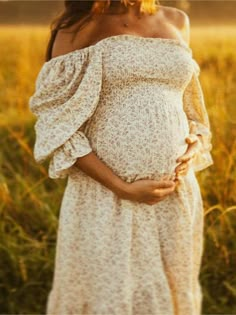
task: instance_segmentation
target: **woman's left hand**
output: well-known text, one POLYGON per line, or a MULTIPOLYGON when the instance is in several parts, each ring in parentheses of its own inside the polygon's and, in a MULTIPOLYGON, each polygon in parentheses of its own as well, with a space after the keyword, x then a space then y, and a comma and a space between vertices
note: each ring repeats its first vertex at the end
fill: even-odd
POLYGON ((196 135, 198 134, 194 133, 196 126, 194 122, 191 122, 190 134, 189 135, 185 140, 188 144, 188 147, 185 153, 176 160, 176 162, 181 162, 175 169, 176 176, 178 179, 178 175, 186 175, 189 169, 190 163, 191 161, 194 157, 196 153, 199 149, 201 145, 201 141, 200 139, 201 135, 196 135))

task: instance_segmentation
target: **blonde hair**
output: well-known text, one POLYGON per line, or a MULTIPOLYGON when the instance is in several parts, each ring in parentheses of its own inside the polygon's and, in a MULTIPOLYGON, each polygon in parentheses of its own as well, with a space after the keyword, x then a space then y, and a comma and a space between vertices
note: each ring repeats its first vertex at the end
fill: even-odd
MULTIPOLYGON (((140 8, 140 12, 143 13, 147 13, 152 14, 156 13, 159 9, 159 4, 160 6, 159 0, 140 0, 141 3, 140 8)), ((103 13, 105 9, 106 9, 109 7, 112 0, 106 0, 104 1, 94 1, 93 8, 92 6, 91 12, 96 14, 103 13)), ((132 4, 136 3, 129 0, 120 0, 121 4, 122 2, 126 7, 129 5, 134 5, 132 4)))

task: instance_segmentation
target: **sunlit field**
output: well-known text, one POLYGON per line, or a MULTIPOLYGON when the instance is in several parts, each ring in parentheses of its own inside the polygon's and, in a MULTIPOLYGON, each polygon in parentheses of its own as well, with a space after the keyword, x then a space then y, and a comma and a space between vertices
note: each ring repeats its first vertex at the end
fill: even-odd
MULTIPOLYGON (((54 180, 47 178, 48 161, 41 165, 35 163, 32 153, 35 136, 33 126, 36 118, 29 111, 28 100, 35 88, 35 79, 44 61, 45 48, 49 36, 48 29, 43 27, 1 27, 0 32, 1 57, 0 62, 0 120, 1 162, 2 168, 0 180, 0 241, 0 314, 43 314, 48 293, 51 286, 54 265, 55 245, 60 204, 66 182, 66 178, 54 180)), ((191 45, 193 56, 199 64, 201 69, 200 79, 203 89, 213 135, 213 153, 214 165, 200 172, 196 173, 201 187, 205 211, 205 247, 200 278, 204 294, 203 307, 203 314, 236 314, 236 164, 236 27, 192 27, 191 38, 191 45)))

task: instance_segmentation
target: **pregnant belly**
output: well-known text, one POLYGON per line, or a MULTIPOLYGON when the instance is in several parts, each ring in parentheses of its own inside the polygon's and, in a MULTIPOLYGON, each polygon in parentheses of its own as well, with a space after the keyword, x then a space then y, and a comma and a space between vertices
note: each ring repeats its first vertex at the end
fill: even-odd
POLYGON ((184 113, 180 111, 173 111, 171 115, 159 115, 153 115, 148 112, 139 113, 139 115, 126 115, 122 116, 115 115, 111 115, 109 120, 99 117, 92 123, 87 131, 87 135, 90 141, 93 150, 101 160, 105 163, 119 176, 125 178, 141 178, 147 175, 155 175, 155 178, 165 175, 173 176, 177 164, 176 159, 187 151, 187 144, 185 140, 189 132, 188 122, 184 113))

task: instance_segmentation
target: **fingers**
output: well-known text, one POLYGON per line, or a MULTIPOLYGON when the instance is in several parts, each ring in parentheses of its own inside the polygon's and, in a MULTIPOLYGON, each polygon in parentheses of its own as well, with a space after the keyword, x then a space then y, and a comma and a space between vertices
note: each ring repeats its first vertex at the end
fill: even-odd
POLYGON ((174 183, 172 187, 166 188, 165 189, 159 188, 154 190, 153 193, 153 197, 159 197, 157 198, 161 197, 161 198, 171 193, 175 190, 176 183, 174 183))
POLYGON ((158 188, 154 189, 151 200, 145 202, 146 204, 151 205, 152 205, 160 201, 161 201, 166 198, 169 194, 173 193, 175 189, 179 182, 179 181, 176 177, 175 180, 171 181, 162 181, 161 183, 159 182, 161 184, 161 188, 158 188), (163 187, 166 186, 165 188, 163 187))
POLYGON ((153 182, 156 188, 157 187, 158 189, 165 188, 169 188, 175 186, 175 185, 174 181, 170 180, 163 180, 159 181, 153 181, 153 182))
POLYGON ((176 162, 186 162, 193 158, 195 155, 197 151, 198 147, 198 142, 193 142, 195 143, 190 144, 187 150, 183 155, 178 158, 177 158, 176 162))
POLYGON ((186 169, 177 173, 176 176, 178 180, 180 175, 181 176, 187 175, 189 168, 186 169))
POLYGON ((189 165, 188 166, 189 161, 185 162, 183 162, 176 167, 175 170, 176 173, 180 172, 187 169, 189 165))
POLYGON ((189 161, 194 157, 195 153, 196 152, 190 152, 192 153, 187 153, 180 157, 175 161, 179 162, 187 162, 189 161))
POLYGON ((186 137, 185 141, 189 144, 191 144, 197 141, 198 141, 198 136, 195 134, 189 134, 188 137, 186 137))
POLYGON ((145 202, 146 204, 151 205, 155 204, 163 199, 159 199, 157 200, 145 202))
POLYGON ((160 198, 156 198, 145 202, 146 204, 151 205, 156 204, 158 202, 162 201, 162 200, 166 198, 164 197, 158 197, 160 198))
POLYGON ((189 166, 190 162, 191 161, 186 161, 188 162, 183 162, 176 167, 175 170, 176 176, 178 180, 178 176, 186 175, 188 172, 190 165, 189 166))

